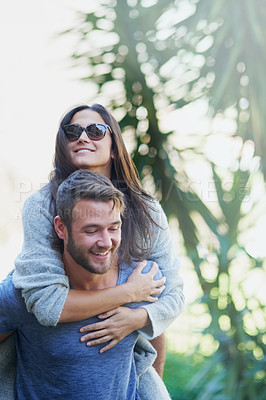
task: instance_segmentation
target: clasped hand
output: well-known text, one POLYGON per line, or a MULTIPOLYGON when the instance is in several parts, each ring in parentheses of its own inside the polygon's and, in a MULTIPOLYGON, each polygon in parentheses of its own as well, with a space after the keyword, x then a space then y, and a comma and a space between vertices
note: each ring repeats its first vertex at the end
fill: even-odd
MULTIPOLYGON (((81 337, 79 341, 83 342, 87 341, 87 346, 97 345, 109 342, 106 346, 101 349, 100 354, 112 348, 125 337, 135 330, 143 328, 145 326, 150 324, 149 316, 146 310, 142 307, 134 309, 124 306, 120 306, 97 316, 99 319, 103 319, 103 321, 84 326, 80 329, 80 333, 89 332, 81 337)), ((127 280, 130 290, 134 295, 132 296, 133 302, 143 302, 141 301, 155 302, 165 288, 165 276, 157 280, 153 280, 158 271, 158 265, 154 262, 150 271, 146 273, 142 273, 147 261, 143 261, 137 265, 127 280)))
MULTIPOLYGON (((100 319, 104 319, 103 321, 88 325, 81 328, 80 331, 81 333, 85 332, 90 331, 90 332, 81 337, 79 341, 83 342, 87 341, 87 346, 91 346, 109 342, 107 345, 100 350, 100 354, 112 348, 125 337, 138 328, 136 325, 137 315, 139 312, 146 313, 145 318, 148 318, 147 313, 145 309, 131 309, 127 307, 121 306, 102 314, 98 316, 100 319)), ((144 325, 141 322, 140 325, 144 325)))

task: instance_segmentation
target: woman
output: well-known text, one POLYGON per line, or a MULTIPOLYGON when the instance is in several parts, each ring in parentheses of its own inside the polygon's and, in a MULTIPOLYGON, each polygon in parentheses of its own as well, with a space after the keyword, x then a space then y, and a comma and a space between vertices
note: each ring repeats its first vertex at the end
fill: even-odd
MULTIPOLYGON (((110 113, 101 105, 96 104, 90 107, 84 105, 74 108, 65 115, 60 124, 56 139, 54 167, 48 186, 31 196, 25 203, 23 211, 24 242, 22 252, 16 259, 13 281, 17 288, 21 288, 28 310, 34 313, 42 325, 55 325, 59 322, 65 322, 83 319, 106 312, 124 303, 123 299, 118 303, 116 295, 106 302, 106 294, 85 292, 70 290, 68 280, 65 274, 59 250, 50 246, 53 233, 54 201, 59 184, 78 168, 88 169, 104 175, 110 179, 114 185, 125 194, 126 212, 123 218, 122 231, 121 258, 129 264, 134 260, 140 261, 148 258, 156 262, 166 278, 165 288, 159 300, 144 306, 151 324, 145 327, 137 320, 123 325, 119 334, 113 335, 108 330, 108 338, 103 339, 93 332, 86 336, 87 340, 94 338, 93 344, 111 341, 111 346, 135 329, 139 329, 147 339, 161 335, 183 308, 182 281, 178 274, 178 264, 174 254, 173 247, 166 218, 159 204, 142 189, 136 175, 135 167, 128 154, 117 123, 110 113)), ((117 322, 117 313, 112 312, 106 313, 117 322)), ((130 317, 121 314, 118 307, 118 313, 125 320, 130 317)), ((100 332, 105 322, 103 321, 99 327, 100 332)), ((122 325, 120 321, 117 325, 118 329, 122 325)))

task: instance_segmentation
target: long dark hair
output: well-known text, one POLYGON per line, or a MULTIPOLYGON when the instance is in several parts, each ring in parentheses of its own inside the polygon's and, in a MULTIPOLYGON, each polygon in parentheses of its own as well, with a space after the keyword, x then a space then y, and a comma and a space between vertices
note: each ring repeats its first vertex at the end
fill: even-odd
POLYGON ((51 205, 54 204, 58 187, 76 168, 72 163, 67 146, 67 141, 63 129, 64 125, 69 124, 76 113, 85 109, 89 109, 96 112, 101 116, 105 123, 109 125, 111 129, 112 143, 112 149, 114 157, 112 161, 111 180, 114 186, 123 192, 126 208, 123 216, 122 231, 122 240, 120 249, 121 253, 121 257, 125 262, 130 263, 132 259, 137 260, 148 258, 151 241, 151 227, 157 225, 151 215, 153 197, 148 194, 141 186, 138 177, 136 168, 129 155, 123 140, 120 128, 117 122, 111 114, 100 104, 95 104, 91 106, 81 105, 72 109, 62 118, 56 138, 54 162, 54 170, 50 173, 51 195, 51 205))

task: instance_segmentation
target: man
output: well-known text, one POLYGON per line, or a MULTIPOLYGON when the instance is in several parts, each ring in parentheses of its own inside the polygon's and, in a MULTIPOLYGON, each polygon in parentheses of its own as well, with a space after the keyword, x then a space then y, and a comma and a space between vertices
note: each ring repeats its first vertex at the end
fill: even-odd
MULTIPOLYGON (((97 400, 129 400, 141 399, 138 395, 136 369, 133 353, 133 349, 138 335, 137 331, 132 332, 114 347, 106 352, 100 353, 101 345, 86 347, 85 343, 80 342, 80 332, 81 322, 64 323, 53 327, 45 327, 39 324, 33 315, 27 312, 20 291, 14 288, 11 277, 8 277, 0 287, 1 312, 0 317, 0 340, 4 340, 10 331, 17 330, 17 353, 18 357, 16 385, 16 397, 24 400, 39 399, 78 399, 82 398, 97 400)), ((122 193, 115 189, 109 180, 92 172, 79 170, 70 176, 58 189, 57 206, 58 215, 54 221, 56 232, 64 244, 63 257, 66 272, 72 288, 84 290, 98 290, 125 283, 132 270, 119 262, 117 251, 121 240, 121 216, 124 206, 122 193)), ((143 316, 143 326, 148 323, 147 312, 136 304, 127 305, 143 316)), ((99 321, 96 316, 82 321, 82 324, 91 324, 99 321)), ((169 398, 166 392, 162 399, 169 398)), ((152 266, 148 264, 147 271, 152 266)))

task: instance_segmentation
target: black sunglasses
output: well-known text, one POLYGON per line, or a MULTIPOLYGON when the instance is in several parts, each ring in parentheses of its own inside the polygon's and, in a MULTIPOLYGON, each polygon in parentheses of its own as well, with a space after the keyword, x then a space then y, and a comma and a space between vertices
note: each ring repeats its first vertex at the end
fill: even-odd
POLYGON ((68 124, 63 127, 64 132, 68 141, 75 141, 79 139, 81 135, 84 130, 89 138, 94 141, 100 140, 104 138, 108 128, 111 132, 109 125, 105 124, 91 124, 85 127, 83 127, 79 125, 72 124, 68 124))

